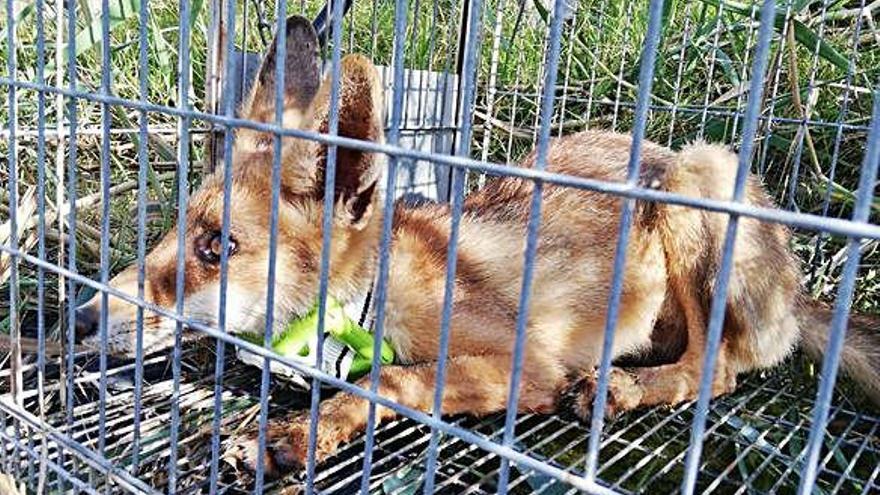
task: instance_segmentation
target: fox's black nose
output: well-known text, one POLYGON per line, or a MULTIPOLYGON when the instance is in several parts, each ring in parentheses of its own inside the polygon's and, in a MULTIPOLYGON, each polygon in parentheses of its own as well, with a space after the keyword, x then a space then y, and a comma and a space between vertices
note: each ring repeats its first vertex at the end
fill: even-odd
POLYGON ((100 315, 99 311, 90 306, 85 306, 75 309, 75 339, 77 343, 81 343, 85 339, 98 333, 100 315))

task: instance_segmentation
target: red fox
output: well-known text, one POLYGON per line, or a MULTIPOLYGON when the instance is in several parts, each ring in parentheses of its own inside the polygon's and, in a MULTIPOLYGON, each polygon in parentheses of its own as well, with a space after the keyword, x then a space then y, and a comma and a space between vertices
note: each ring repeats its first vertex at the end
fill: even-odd
MULTIPOLYGON (((619 318, 616 324, 613 355, 641 367, 611 368, 608 415, 646 406, 694 400, 698 391, 708 314, 728 216, 675 205, 639 201, 637 205, 627 259, 619 318)), ((383 166, 381 155, 342 148, 338 149, 329 287, 331 295, 342 303, 368 291, 376 274, 382 216, 394 215, 384 332, 397 354, 397 363, 381 368, 378 393, 407 407, 430 412, 435 381, 451 212, 448 204, 404 205, 383 212, 377 185, 383 166)), ((622 201, 618 196, 548 185, 543 190, 544 213, 540 229, 518 411, 528 412, 572 412, 586 419, 594 396, 622 201)), ((529 180, 500 177, 466 198, 461 225, 443 413, 483 415, 506 408, 530 197, 534 186, 529 180)), ((803 294, 799 264, 789 248, 790 234, 784 226, 741 219, 713 390, 715 396, 733 391, 738 373, 778 365, 799 343, 814 354, 823 350, 831 313, 803 294)), ((265 321, 273 136, 253 129, 238 130, 233 150, 227 329, 262 330, 265 321)), ((274 321, 284 322, 312 308, 319 285, 326 147, 312 140, 283 138, 274 321)), ((273 42, 242 111, 244 119, 274 123, 275 64, 285 63, 283 127, 326 132, 330 90, 329 77, 322 84, 317 40, 309 21, 296 16, 286 22, 287 59, 277 62, 273 42)), ((219 295, 219 266, 223 179, 219 174, 206 180, 187 208, 184 294, 186 315, 215 325, 219 295)), ((717 145, 695 144, 676 152, 646 141, 641 154, 641 185, 693 197, 730 199, 737 166, 737 156, 717 145)), ((624 182, 632 138, 622 134, 592 131, 553 140, 546 160, 549 171, 611 182, 624 182)), ((341 62, 339 135, 374 142, 383 141, 383 96, 376 68, 363 56, 348 55, 341 62)), ((366 427, 368 401, 342 392, 321 403, 316 445, 319 462, 366 427)), ((873 322, 855 317, 850 324, 842 365, 876 401, 880 401, 880 337, 873 322)), ((299 414, 270 423, 264 461, 268 475, 281 475, 303 465, 308 444, 309 416, 299 414)), ((146 299, 158 306, 174 308, 178 240, 176 228, 146 258, 146 299)), ((109 304, 109 351, 121 355, 134 354, 136 307, 112 298, 109 304)), ((144 320, 144 348, 149 353, 174 344, 174 321, 155 315, 144 320)), ((80 340, 96 343, 100 297, 77 309, 76 330, 80 340)), ((236 441, 237 455, 251 468, 257 461, 255 434, 236 441)), ((750 204, 769 207, 773 205, 756 177, 749 177, 746 198, 750 204)), ((132 266, 112 280, 111 286, 134 294, 137 274, 132 266)), ((378 408, 379 421, 393 418, 394 411, 378 408)), ((520 166, 533 166, 533 153, 520 166)), ((369 377, 357 383, 368 388, 369 377)))

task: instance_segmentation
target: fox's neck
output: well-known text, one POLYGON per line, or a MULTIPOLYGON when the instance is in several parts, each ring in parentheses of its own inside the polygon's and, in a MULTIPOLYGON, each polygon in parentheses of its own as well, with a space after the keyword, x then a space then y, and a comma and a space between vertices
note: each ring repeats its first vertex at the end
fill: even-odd
MULTIPOLYGON (((338 240, 334 246, 334 260, 330 283, 330 292, 342 302, 349 302, 362 296, 373 288, 380 272, 383 214, 379 211, 374 213, 372 221, 362 230, 349 232, 345 237, 338 240)), ((437 251, 436 256, 445 261, 445 252, 447 248, 451 211, 448 204, 430 204, 418 206, 408 206, 398 201, 392 210, 393 220, 388 252, 391 258, 401 257, 419 256, 410 245, 414 242, 420 246, 419 251, 424 247, 437 251)), ((391 270, 388 274, 390 284, 395 274, 399 270, 391 270)), ((404 260, 391 260, 392 265, 404 260)))
POLYGON ((335 235, 332 244, 333 255, 329 283, 329 293, 344 304, 360 298, 370 290, 374 283, 378 270, 379 248, 381 236, 381 212, 376 212, 374 218, 361 230, 348 230, 342 235, 335 235))

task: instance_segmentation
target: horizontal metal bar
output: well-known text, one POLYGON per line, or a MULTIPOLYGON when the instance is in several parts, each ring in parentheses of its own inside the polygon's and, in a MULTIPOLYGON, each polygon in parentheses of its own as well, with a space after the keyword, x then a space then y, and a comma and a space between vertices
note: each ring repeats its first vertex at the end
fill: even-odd
MULTIPOLYGON (((866 132, 870 129, 870 125, 865 125, 810 119, 763 115, 758 117, 759 121, 765 123, 778 123, 794 125, 805 125, 815 127, 826 127, 857 132, 866 132)), ((744 118, 744 112, 720 107, 708 107, 685 105, 677 105, 655 104, 649 104, 650 111, 679 112, 691 114, 700 114, 704 112, 708 115, 732 118, 744 118)), ((593 100, 596 106, 616 106, 630 109, 634 109, 636 105, 634 102, 621 102, 593 100)), ((539 93, 518 93, 514 91, 502 91, 497 91, 496 96, 536 98, 539 93)), ((590 98, 568 96, 567 101, 578 103, 588 103, 590 98)))
POLYGON ((123 488, 133 492, 160 495, 161 492, 154 490, 121 468, 115 466, 109 461, 73 440, 67 435, 59 432, 52 426, 44 423, 38 418, 20 408, 14 404, 10 404, 6 398, 0 400, 0 408, 15 418, 39 430, 53 441, 76 454, 85 462, 94 468, 100 470, 115 481, 123 488))
MULTIPOLYGON (((66 481, 71 483, 78 491, 96 495, 100 493, 86 483, 72 475, 68 470, 59 465, 55 462, 46 458, 42 458, 40 454, 31 447, 27 445, 22 445, 22 447, 28 455, 35 459, 41 459, 39 461, 55 472, 66 481)), ((14 438, 1 431, 0 432, 0 437, 7 441, 14 441, 14 438)))
MULTIPOLYGON (((67 139, 68 127, 63 127, 59 128, 52 125, 45 125, 44 131, 47 140, 67 139)), ((99 125, 90 125, 84 124, 76 128, 77 136, 101 136, 104 132, 103 128, 99 125)), ((39 128, 30 128, 22 126, 15 129, 15 137, 21 140, 24 138, 39 137, 41 132, 39 128)), ((117 127, 109 130, 110 135, 133 135, 140 131, 136 128, 117 127)), ((149 127, 149 133, 158 135, 163 134, 176 134, 176 128, 161 126, 149 127)), ((7 128, 6 130, 0 130, 0 139, 7 139, 11 136, 7 128)), ((204 128, 193 128, 190 133, 208 133, 210 129, 204 128)))
POLYGON ((136 298, 109 286, 105 286, 86 277, 22 252, 0 245, 0 250, 35 265, 45 268, 62 275, 80 284, 86 285, 165 317, 171 318, 209 337, 238 346, 249 352, 285 365, 311 378, 315 378, 321 381, 390 409, 401 415, 462 439, 492 453, 505 457, 516 463, 548 475, 586 492, 598 495, 609 495, 618 493, 595 482, 589 481, 522 454, 513 449, 499 445, 471 432, 434 418, 430 415, 402 405, 317 369, 277 354, 271 350, 248 342, 204 324, 178 315, 174 312, 136 298))
MULTIPOLYGON (((100 374, 99 372, 86 372, 77 375, 73 380, 75 385, 90 384, 96 382, 100 374)), ((109 368, 106 376, 111 377, 116 375, 133 371, 137 369, 137 364, 134 362, 123 365, 109 368)), ((39 387, 32 389, 26 389, 21 395, 22 400, 27 400, 39 396, 39 387)), ((45 392, 57 390, 64 385, 59 383, 48 385, 43 385, 45 392)), ((155 364, 164 361, 165 357, 157 356, 143 362, 146 364, 155 364)), ((35 363, 23 368, 22 372, 37 371, 38 367, 35 363)), ((76 353, 76 357, 81 357, 91 353, 76 353)), ((6 393, 4 395, 0 397, 6 397, 6 393)))
MULTIPOLYGON (((435 134, 452 133, 458 131, 454 126, 402 126, 397 129, 403 135, 422 136, 426 134, 435 134)), ((54 141, 61 139, 68 140, 69 127, 58 128, 47 124, 44 131, 47 140, 54 141)), ((15 136, 20 142, 26 138, 39 137, 40 130, 19 125, 15 131, 15 136)), ((84 124, 75 129, 78 136, 98 136, 102 134, 103 130, 100 125, 95 126, 84 124)), ((149 128, 148 133, 158 135, 172 135, 176 137, 178 131, 176 127, 157 126, 149 128)), ((130 135, 137 134, 141 131, 136 128, 117 127, 109 130, 111 135, 130 135)), ((205 127, 191 127, 189 133, 192 137, 205 135, 218 131, 205 127)), ((1 129, 0 134, 0 139, 9 139, 10 134, 8 129, 1 129)), ((389 131, 390 126, 386 126, 384 130, 389 131)))
POLYGON ((60 94, 67 96, 108 102, 125 107, 175 115, 187 115, 221 125, 246 128, 292 137, 304 138, 325 144, 331 144, 347 148, 403 157, 484 173, 495 176, 506 176, 541 181, 551 184, 606 193, 619 196, 692 207, 720 213, 727 213, 807 229, 827 232, 833 234, 863 238, 880 239, 880 226, 865 222, 824 217, 729 201, 690 197, 668 192, 556 173, 484 162, 457 156, 443 155, 372 142, 293 129, 236 118, 229 118, 197 111, 183 112, 175 108, 120 98, 63 89, 0 77, 0 85, 8 84, 60 94))

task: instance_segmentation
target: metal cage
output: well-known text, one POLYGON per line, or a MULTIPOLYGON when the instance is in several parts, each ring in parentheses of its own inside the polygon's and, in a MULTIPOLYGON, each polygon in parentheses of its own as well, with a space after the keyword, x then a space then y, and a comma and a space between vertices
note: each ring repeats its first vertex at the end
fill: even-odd
MULTIPOLYGON (((0 49, 7 64, 0 83, 6 90, 0 196, 0 330, 3 341, 0 422, 0 491, 16 493, 236 493, 241 492, 440 493, 880 493, 880 417, 837 372, 850 307, 874 312, 880 300, 871 282, 879 262, 876 189, 880 150, 880 31, 874 21, 880 2, 816 0, 702 1, 527 0, 360 0, 354 3, 120 0, 95 2, 6 0, 0 49), (185 317, 180 304, 164 309, 107 286, 111 275, 132 262, 141 267, 149 248, 186 208, 190 190, 208 173, 228 166, 226 131, 252 128, 385 154, 388 197, 453 203, 452 247, 456 245, 462 198, 495 176, 515 176, 543 184, 599 191, 625 198, 619 246, 626 245, 636 198, 728 213, 730 220, 707 339, 710 366, 718 350, 737 219, 747 217, 792 226, 810 291, 835 305, 826 358, 817 367, 797 354, 775 369, 745 375, 735 393, 709 401, 711 373, 704 373, 698 402, 640 410, 609 421, 596 414, 590 426, 559 416, 503 414, 476 419, 416 411, 229 334, 185 317), (386 89, 386 144, 377 144, 247 122, 235 113, 262 53, 286 15, 301 12, 314 19, 322 10, 330 26, 325 31, 327 71, 337 71, 341 52, 365 53, 380 68, 386 89), (353 394, 399 413, 400 419, 378 425, 371 414, 366 434, 347 444, 328 462, 316 466, 312 455, 303 475, 275 481, 245 478, 223 457, 231 434, 250 424, 265 430, 268 414, 304 409, 314 417, 322 393, 294 393, 267 373, 240 363, 230 349, 233 343, 353 394), (738 193, 728 201, 700 200, 641 188, 635 181, 639 160, 631 160, 629 183, 606 183, 544 171, 549 140, 590 127, 632 132, 634 157, 645 138, 675 148, 697 139, 726 143, 739 150, 738 193), (73 310, 94 292, 140 306, 139 333, 146 313, 159 312, 206 337, 160 354, 121 360, 75 347, 73 310), (742 204, 742 185, 747 169, 761 175, 781 209, 742 204), (510 167, 535 147, 539 156, 533 169, 510 167)), ((517 337, 522 343, 541 204, 532 201, 517 337)), ((608 325, 595 411, 604 411, 613 325, 608 325)), ((608 314, 617 314, 625 249, 618 249, 608 314)), ((321 301, 326 301, 327 265, 323 264, 321 301)), ((438 333, 443 346, 449 339, 448 319, 438 333)), ((521 375, 514 370, 510 391, 517 390, 521 375)), ((387 254, 390 221, 381 242, 387 254)), ((516 345, 515 363, 522 363, 522 345, 516 345)))

